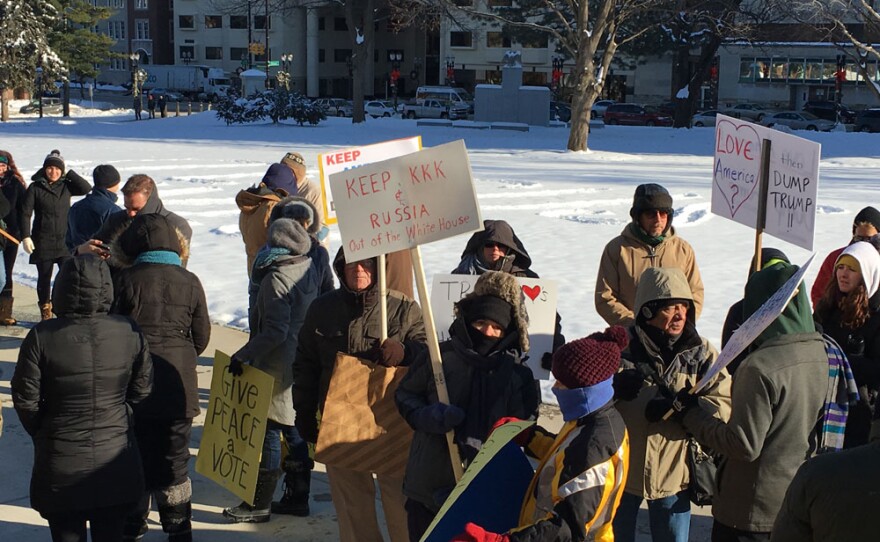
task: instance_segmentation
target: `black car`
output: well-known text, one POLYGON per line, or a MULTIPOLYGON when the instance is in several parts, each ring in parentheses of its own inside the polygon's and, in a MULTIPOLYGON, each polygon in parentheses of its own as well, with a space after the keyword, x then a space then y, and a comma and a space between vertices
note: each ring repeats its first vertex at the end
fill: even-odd
POLYGON ((833 121, 838 121, 838 110, 840 114, 840 120, 845 123, 849 124, 855 122, 856 112, 842 104, 839 104, 834 101, 824 100, 822 101, 809 101, 804 104, 803 110, 811 113, 820 118, 833 121))
POLYGON ((858 112, 855 122, 855 129, 860 132, 880 132, 880 109, 869 109, 858 112))

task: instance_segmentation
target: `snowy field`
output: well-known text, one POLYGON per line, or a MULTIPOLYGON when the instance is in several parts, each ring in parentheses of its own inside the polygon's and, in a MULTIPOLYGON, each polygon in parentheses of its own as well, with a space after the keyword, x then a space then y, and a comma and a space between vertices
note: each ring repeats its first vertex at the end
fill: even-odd
MULTIPOLYGON (((59 148, 69 166, 90 179, 91 170, 101 162, 116 165, 124 179, 135 173, 146 173, 156 180, 165 207, 189 219, 194 231, 190 268, 204 283, 213 322, 244 329, 247 311, 245 251, 238 229, 237 191, 259 181, 268 166, 293 149, 306 157, 310 178, 318 180, 317 154, 342 148, 419 135, 426 147, 464 138, 469 152, 483 218, 503 219, 511 223, 532 256, 535 272, 559 282, 559 307, 565 335, 571 340, 605 327, 594 309, 593 294, 599 257, 605 244, 626 226, 635 186, 652 181, 666 186, 674 197, 676 231, 693 245, 706 287, 705 305, 698 329, 718 346, 726 309, 741 296, 754 244, 754 230, 710 214, 713 129, 674 130, 670 128, 602 127, 592 130, 589 153, 566 152, 568 131, 565 127, 533 128, 528 133, 441 127, 416 127, 414 120, 374 119, 356 126, 348 119, 331 118, 315 127, 265 124, 227 127, 211 113, 134 122, 132 112, 113 111, 91 116, 83 109, 70 119, 18 117, 0 126, 0 148, 10 150, 26 178, 38 169, 49 150, 59 148)), ((819 259, 848 241, 854 215, 865 205, 880 206, 880 134, 798 132, 822 145, 815 251, 819 259)), ((468 237, 462 236, 422 247, 429 284, 433 273, 446 273, 455 267, 468 237)), ((783 249, 796 264, 806 261, 808 251, 766 236, 763 244, 783 249)), ((35 285, 36 271, 23 254, 16 263, 15 280, 35 285)), ((335 228, 331 234, 331 258, 341 241, 335 228)), ((809 285, 818 270, 818 261, 806 276, 809 285)))

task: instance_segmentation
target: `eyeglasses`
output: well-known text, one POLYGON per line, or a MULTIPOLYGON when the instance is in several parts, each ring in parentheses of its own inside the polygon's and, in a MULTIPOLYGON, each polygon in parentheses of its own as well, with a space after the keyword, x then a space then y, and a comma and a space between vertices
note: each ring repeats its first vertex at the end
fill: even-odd
POLYGON ((665 210, 655 209, 645 210, 641 213, 650 217, 656 216, 663 217, 667 217, 669 213, 665 210))

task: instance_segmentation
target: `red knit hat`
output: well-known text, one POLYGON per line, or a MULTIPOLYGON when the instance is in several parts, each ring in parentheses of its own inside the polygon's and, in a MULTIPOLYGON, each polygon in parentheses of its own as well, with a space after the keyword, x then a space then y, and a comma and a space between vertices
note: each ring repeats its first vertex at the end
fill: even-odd
POLYGON ((601 332, 594 333, 586 337, 568 343, 559 348, 552 356, 552 373, 557 380, 568 388, 573 389, 591 386, 610 378, 616 373, 619 367, 621 352, 628 344, 628 334, 625 328, 618 326, 612 326, 601 332))

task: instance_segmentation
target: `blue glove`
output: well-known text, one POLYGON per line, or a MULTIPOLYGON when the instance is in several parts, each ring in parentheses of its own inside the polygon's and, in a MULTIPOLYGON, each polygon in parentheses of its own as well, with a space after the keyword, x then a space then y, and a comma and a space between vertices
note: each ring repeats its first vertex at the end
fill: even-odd
POLYGON ((436 403, 416 410, 410 414, 410 423, 415 429, 426 433, 437 434, 444 434, 463 422, 465 417, 465 412, 460 408, 454 405, 449 405, 442 403, 436 403))

